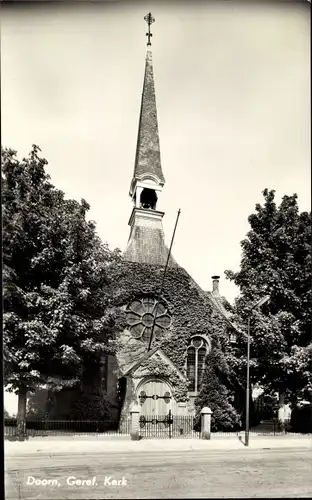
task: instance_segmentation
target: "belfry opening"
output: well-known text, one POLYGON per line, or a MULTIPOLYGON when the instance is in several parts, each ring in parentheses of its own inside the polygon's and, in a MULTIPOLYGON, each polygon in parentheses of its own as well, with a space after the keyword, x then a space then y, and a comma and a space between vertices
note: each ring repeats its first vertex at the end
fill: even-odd
POLYGON ((144 188, 141 193, 140 198, 140 208, 156 210, 157 196, 155 190, 147 188, 144 188))

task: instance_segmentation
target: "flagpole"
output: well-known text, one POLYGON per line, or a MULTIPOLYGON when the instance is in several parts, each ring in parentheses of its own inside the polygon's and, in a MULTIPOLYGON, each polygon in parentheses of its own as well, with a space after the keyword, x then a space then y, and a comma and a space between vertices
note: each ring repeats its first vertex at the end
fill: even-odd
POLYGON ((162 291, 163 293, 164 282, 168 266, 174 239, 177 226, 181 210, 179 209, 178 211, 176 220, 172 237, 165 266, 160 289, 158 296, 158 301, 156 305, 154 316, 151 333, 149 341, 148 350, 149 351, 150 351, 152 343, 153 338, 153 334, 156 320, 158 304, 161 297, 162 291))

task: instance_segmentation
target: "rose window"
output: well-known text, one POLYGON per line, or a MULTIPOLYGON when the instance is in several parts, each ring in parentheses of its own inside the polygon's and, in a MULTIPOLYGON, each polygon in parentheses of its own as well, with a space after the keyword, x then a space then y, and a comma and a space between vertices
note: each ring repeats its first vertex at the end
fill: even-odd
POLYGON ((149 341, 154 323, 153 336, 154 339, 159 339, 165 329, 169 327, 171 323, 171 318, 167 307, 164 303, 159 301, 154 298, 141 298, 133 301, 127 308, 127 322, 130 330, 134 338, 149 341))

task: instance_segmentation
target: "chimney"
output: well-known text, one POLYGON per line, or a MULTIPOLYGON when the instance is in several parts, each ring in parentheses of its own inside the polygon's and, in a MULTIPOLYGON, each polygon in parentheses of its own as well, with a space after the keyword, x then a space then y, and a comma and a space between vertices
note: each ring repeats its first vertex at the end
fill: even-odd
POLYGON ((220 276, 212 276, 213 284, 213 293, 217 292, 218 294, 219 290, 219 282, 220 276))

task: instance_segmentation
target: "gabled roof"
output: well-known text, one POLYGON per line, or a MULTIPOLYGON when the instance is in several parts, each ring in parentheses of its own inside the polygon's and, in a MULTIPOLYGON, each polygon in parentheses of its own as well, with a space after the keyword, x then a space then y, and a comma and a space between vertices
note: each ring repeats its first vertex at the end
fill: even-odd
POLYGON ((140 115, 135 164, 134 168, 133 179, 140 179, 146 175, 151 174, 159 179, 160 184, 164 184, 165 180, 163 174, 161 164, 157 112, 154 81, 152 59, 152 53, 149 49, 146 54, 146 62, 140 115))
POLYGON ((227 300, 218 293, 220 292, 213 292, 207 291, 206 294, 210 299, 213 305, 219 312, 227 322, 229 326, 233 328, 236 332, 241 334, 245 336, 246 334, 240 330, 238 326, 232 321, 231 316, 232 316, 230 312, 224 307, 224 301, 227 300))
POLYGON ((134 372, 148 359, 157 353, 162 359, 165 363, 169 365, 172 369, 176 371, 177 374, 181 379, 182 380, 186 381, 186 377, 184 375, 175 365, 170 359, 160 348, 156 347, 147 352, 135 363, 123 374, 123 376, 127 376, 134 372))
POLYGON ((141 358, 130 366, 126 372, 124 372, 124 376, 126 376, 137 369, 141 364, 152 356, 159 348, 157 347, 155 348, 154 348, 149 351, 145 352, 143 356, 141 356, 141 358))
POLYGON ((209 297, 213 304, 215 306, 225 319, 230 320, 230 313, 226 309, 224 306, 223 301, 224 300, 219 293, 207 291, 206 293, 209 297))
POLYGON ((230 327, 231 327, 238 332, 238 329, 235 324, 231 321, 231 317, 230 313, 226 310, 222 302, 222 297, 218 294, 208 291, 204 291, 191 276, 187 273, 192 284, 194 288, 196 288, 200 296, 204 297, 209 300, 209 301, 214 309, 218 311, 226 321, 230 327))
POLYGON ((218 311, 226 321, 230 327, 231 327, 236 331, 238 331, 236 325, 232 322, 231 318, 231 314, 225 308, 223 303, 223 299, 219 293, 217 293, 208 291, 204 293, 206 293, 215 309, 219 310, 218 311))

